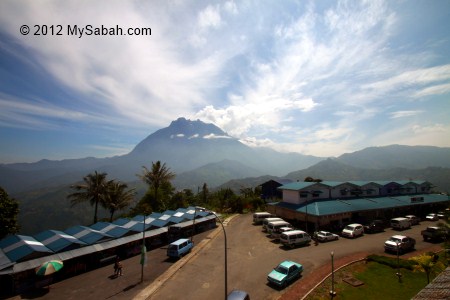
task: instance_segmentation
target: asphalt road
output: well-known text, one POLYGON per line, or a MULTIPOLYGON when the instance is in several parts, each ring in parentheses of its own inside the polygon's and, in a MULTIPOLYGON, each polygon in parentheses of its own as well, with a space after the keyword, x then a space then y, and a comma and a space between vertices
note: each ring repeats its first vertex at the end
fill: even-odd
MULTIPOLYGON (((266 277, 272 268, 282 261, 288 259, 301 263, 304 267, 304 275, 314 271, 314 269, 331 261, 330 252, 334 251, 335 258, 343 257, 353 252, 366 251, 376 254, 384 254, 384 241, 394 234, 408 235, 416 239, 416 250, 426 249, 430 244, 423 241, 420 232, 425 227, 436 222, 423 221, 420 225, 414 226, 410 229, 400 232, 388 229, 381 233, 370 234, 354 239, 341 238, 337 241, 322 243, 317 246, 312 243, 308 246, 287 250, 271 240, 261 230, 261 226, 252 225, 252 214, 236 216, 226 227, 227 239, 228 271, 228 291, 235 289, 241 289, 246 291, 250 294, 252 299, 277 299, 283 292, 267 285, 266 277)), ((216 238, 212 240, 157 290, 147 299, 223 299, 225 294, 224 285, 224 239, 221 232, 216 238)), ((295 283, 301 284, 301 279, 295 283)), ((394 256, 396 254, 386 254, 394 256)))

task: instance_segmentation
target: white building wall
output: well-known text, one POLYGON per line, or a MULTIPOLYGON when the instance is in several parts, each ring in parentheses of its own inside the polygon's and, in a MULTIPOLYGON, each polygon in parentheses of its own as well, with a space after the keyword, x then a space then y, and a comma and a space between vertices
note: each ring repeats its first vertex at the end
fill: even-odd
POLYGON ((288 190, 283 190, 283 202, 285 202, 295 204, 300 204, 299 196, 299 192, 298 191, 288 190))

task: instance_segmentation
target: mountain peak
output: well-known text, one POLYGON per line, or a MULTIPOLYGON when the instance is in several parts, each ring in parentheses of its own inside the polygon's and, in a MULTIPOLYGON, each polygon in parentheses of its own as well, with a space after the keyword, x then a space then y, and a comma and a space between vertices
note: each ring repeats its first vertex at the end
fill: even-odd
POLYGON ((171 122, 171 123, 168 127, 160 129, 147 137, 136 146, 130 154, 155 152, 158 147, 166 154, 167 154, 168 149, 175 147, 179 147, 184 144, 184 145, 196 143, 205 142, 212 139, 217 140, 234 140, 229 135, 213 124, 204 122, 200 120, 194 121, 181 117, 176 120, 171 122))
POLYGON ((219 128, 213 124, 209 123, 205 123, 200 120, 194 121, 181 117, 176 120, 171 122, 170 126, 166 128, 160 130, 155 133, 160 132, 169 136, 185 137, 190 138, 194 137, 217 136, 229 136, 219 128))

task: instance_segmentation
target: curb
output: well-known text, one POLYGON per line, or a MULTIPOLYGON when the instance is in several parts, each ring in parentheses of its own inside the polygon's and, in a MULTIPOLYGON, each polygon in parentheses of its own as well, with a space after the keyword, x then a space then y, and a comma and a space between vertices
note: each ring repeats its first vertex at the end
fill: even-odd
MULTIPOLYGON (((137 300, 144 300, 148 299, 168 280, 180 269, 188 262, 195 257, 204 247, 222 231, 221 224, 215 230, 204 239, 196 246, 194 247, 189 255, 182 258, 175 263, 166 271, 145 288, 137 295, 132 299, 137 300)), ((237 215, 232 215, 223 221, 224 227, 237 215)))
MULTIPOLYGON (((326 276, 312 288, 301 298, 300 299, 300 300, 304 300, 305 299, 324 282, 333 274, 331 272, 326 276)), ((357 259, 347 263, 337 268, 334 272, 336 272, 340 270, 341 269, 358 262, 365 261, 366 259, 367 258, 363 258, 361 259, 357 259)))

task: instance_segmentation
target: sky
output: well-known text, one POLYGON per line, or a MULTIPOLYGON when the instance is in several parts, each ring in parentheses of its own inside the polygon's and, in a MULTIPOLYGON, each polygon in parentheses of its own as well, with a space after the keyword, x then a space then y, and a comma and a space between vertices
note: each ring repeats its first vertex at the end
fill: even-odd
POLYGON ((324 157, 337 156, 369 147, 396 144, 450 147, 450 0, 366 1, 261 1, 158 1, 39 1, 1 0, 0 8, 0 163, 35 162, 44 159, 56 160, 89 157, 109 157, 128 153, 143 139, 181 117, 215 124, 230 135, 253 147, 269 147, 278 151, 299 153, 324 157))

